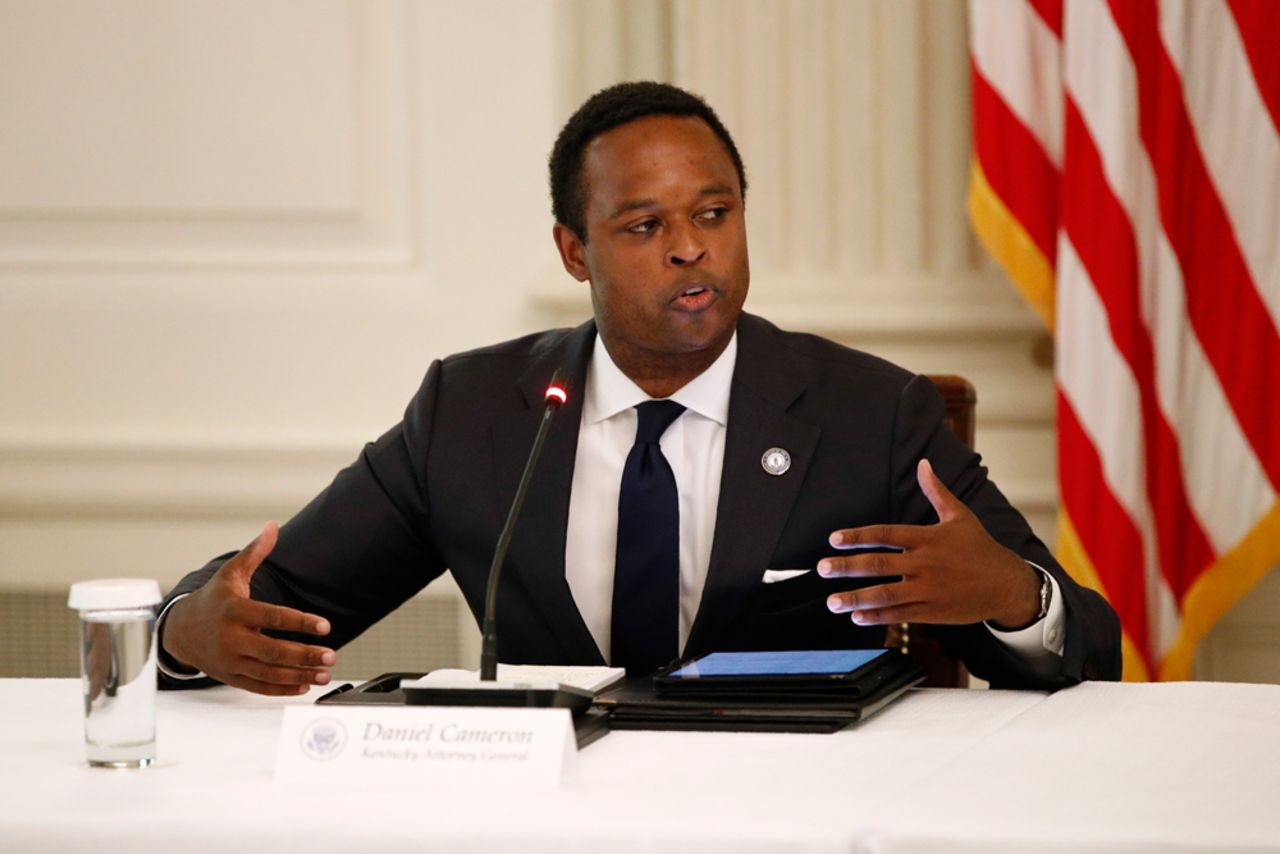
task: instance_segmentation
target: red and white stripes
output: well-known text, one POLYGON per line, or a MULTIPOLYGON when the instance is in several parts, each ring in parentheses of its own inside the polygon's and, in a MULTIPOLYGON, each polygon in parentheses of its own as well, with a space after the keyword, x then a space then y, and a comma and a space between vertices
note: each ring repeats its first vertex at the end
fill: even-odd
POLYGON ((1120 614, 1126 637, 1126 678, 1187 678, 1197 642, 1217 618, 1280 558, 1280 132, 1280 3, 1264 0, 971 0, 975 158, 970 207, 976 232, 1051 325, 1057 338, 1061 508, 1058 556, 1075 576, 1102 589, 1120 614))

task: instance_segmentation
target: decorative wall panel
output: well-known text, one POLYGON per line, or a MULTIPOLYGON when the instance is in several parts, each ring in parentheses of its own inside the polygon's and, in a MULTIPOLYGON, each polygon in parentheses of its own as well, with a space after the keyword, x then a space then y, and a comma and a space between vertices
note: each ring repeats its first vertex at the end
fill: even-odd
POLYGON ((412 140, 404 120, 411 79, 406 34, 412 7, 398 3, 321 0, 303 7, 286 0, 126 0, 110 3, 45 0, 0 5, 0 31, 6 32, 0 63, 0 269, 263 267, 403 266, 412 260, 412 140))

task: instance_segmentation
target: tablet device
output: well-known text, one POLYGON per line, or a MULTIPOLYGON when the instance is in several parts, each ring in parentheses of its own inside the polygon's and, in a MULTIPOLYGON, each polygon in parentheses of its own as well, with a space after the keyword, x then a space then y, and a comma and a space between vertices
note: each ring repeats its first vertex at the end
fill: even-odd
POLYGON ((698 690, 731 689, 759 689, 769 687, 793 690, 799 688, 839 690, 853 685, 879 666, 891 663, 895 651, 884 649, 857 649, 853 650, 802 650, 780 651, 714 652, 671 666, 654 677, 655 688, 678 691, 685 687, 698 690))

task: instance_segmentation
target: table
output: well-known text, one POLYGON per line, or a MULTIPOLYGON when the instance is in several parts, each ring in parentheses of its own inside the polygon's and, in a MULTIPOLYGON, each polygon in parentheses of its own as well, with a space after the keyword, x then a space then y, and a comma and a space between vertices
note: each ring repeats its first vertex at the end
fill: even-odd
POLYGON ((89 769, 83 762, 78 680, 0 680, 0 851, 202 851, 352 851, 399 846, 428 851, 896 852, 901 851, 1153 850, 1280 851, 1280 686, 1183 683, 1156 685, 1087 684, 1051 695, 1005 691, 916 690, 865 723, 833 735, 622 732, 612 734, 581 752, 576 779, 547 789, 426 785, 396 791, 286 787, 273 782, 275 743, 283 706, 308 699, 270 699, 225 688, 159 695, 159 762, 144 772, 89 769))

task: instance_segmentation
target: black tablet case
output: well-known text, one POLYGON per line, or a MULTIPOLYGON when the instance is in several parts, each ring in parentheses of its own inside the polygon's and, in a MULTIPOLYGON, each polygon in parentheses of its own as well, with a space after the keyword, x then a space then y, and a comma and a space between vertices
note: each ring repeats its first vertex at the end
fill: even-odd
POLYGON ((656 690, 652 677, 634 677, 598 696, 596 706, 610 711, 610 729, 702 730, 830 733, 869 717, 925 678, 926 673, 905 656, 893 652, 880 658, 853 682, 834 684, 830 689, 794 688, 783 683, 747 691, 739 687, 718 691, 712 686, 695 690, 656 690))

